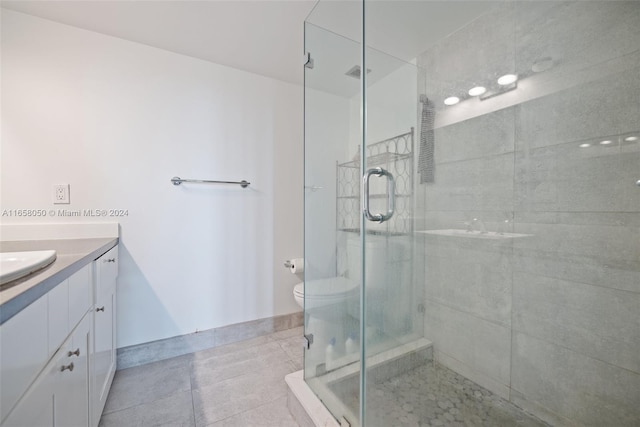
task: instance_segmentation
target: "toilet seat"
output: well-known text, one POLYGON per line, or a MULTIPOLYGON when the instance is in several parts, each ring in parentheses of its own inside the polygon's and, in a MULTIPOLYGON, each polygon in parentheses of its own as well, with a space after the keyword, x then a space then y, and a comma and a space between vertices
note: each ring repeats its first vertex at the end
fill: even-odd
POLYGON ((338 303, 358 294, 358 285, 345 277, 335 277, 310 281, 307 283, 306 290, 307 292, 305 296, 305 290, 304 281, 294 286, 293 294, 296 300, 302 307, 304 298, 306 298, 308 306, 313 307, 338 303))

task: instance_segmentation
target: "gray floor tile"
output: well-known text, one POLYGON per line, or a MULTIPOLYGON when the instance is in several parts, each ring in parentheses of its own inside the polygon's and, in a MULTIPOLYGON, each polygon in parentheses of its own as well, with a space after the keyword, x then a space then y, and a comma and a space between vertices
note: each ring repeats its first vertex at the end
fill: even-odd
POLYGON ((195 424, 191 391, 182 391, 167 397, 148 403, 131 407, 126 409, 102 415, 100 422, 99 427, 121 427, 126 426, 130 427, 145 426, 193 427, 195 424))
POLYGON ((205 426, 270 402, 279 398, 286 396, 287 389, 284 376, 294 371, 295 367, 289 360, 273 364, 268 370, 250 373, 227 380, 218 382, 214 385, 193 390, 193 396, 196 424, 198 426, 205 426))
POLYGON ((187 391, 191 389, 190 376, 190 356, 184 356, 117 371, 105 406, 104 413, 116 411, 161 399, 181 391, 187 391))
POLYGON ((214 357, 236 353, 245 350, 254 348, 258 346, 274 342, 270 335, 265 335, 259 337, 245 340, 199 351, 192 354, 192 360, 202 360, 214 357))
POLYGON ((204 426, 213 424, 217 426, 296 427, 297 425, 290 415, 286 403, 287 388, 283 376, 302 368, 301 327, 299 327, 196 352, 182 356, 117 371, 100 424, 101 427, 120 426, 154 426, 158 425, 177 426, 204 426))
POLYGON ((209 386, 215 383, 254 372, 259 372, 265 370, 269 370, 272 365, 285 361, 290 357, 287 354, 278 344, 274 342, 269 343, 246 349, 237 352, 215 356, 206 359, 193 361, 191 365, 191 383, 193 389, 209 386))
POLYGON ((219 421, 209 425, 211 427, 299 427, 288 410, 286 397, 282 397, 266 404, 231 417, 219 421))
POLYGON ((286 353, 293 362, 302 361, 304 353, 304 349, 302 339, 300 336, 293 336, 286 339, 279 340, 278 343, 281 347, 286 353))
POLYGON ((272 334, 271 337, 276 340, 280 340, 289 338, 294 337, 298 337, 301 341, 304 334, 304 328, 302 326, 280 331, 272 334))

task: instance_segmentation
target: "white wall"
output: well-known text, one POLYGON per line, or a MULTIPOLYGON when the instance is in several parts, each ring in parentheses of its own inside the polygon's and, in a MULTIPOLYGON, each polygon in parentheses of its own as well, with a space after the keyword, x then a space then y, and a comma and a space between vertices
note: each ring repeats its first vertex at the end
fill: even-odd
MULTIPOLYGON (((71 205, 61 207, 72 209, 127 209, 128 216, 120 218, 122 259, 118 287, 118 347, 126 346, 224 325, 298 311, 290 290, 299 279, 282 268, 283 260, 302 254, 302 87, 184 56, 14 12, 2 10, 2 118, 1 201, 3 209, 37 208, 52 209, 52 184, 71 184, 71 205), (251 181, 249 189, 226 186, 186 185, 175 187, 168 181, 173 177, 251 181)), ((2 223, 80 222, 111 221, 115 218, 2 218, 2 223)))

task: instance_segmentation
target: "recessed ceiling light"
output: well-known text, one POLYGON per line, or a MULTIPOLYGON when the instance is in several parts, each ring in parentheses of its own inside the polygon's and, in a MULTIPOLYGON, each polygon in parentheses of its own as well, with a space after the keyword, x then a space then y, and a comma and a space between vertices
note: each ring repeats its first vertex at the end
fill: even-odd
POLYGON ((604 140, 599 142, 600 145, 608 145, 612 144, 612 141, 610 140, 604 140))
POLYGON ((453 97, 449 97, 444 100, 444 104, 449 106, 454 105, 460 102, 460 100, 458 97, 452 96, 453 97))
POLYGON ((582 143, 584 144, 580 144, 579 147, 582 148, 587 148, 591 146, 591 144, 587 143, 582 143))
POLYGON ((486 92, 486 88, 481 86, 476 86, 469 90, 468 93, 471 96, 479 96, 485 93, 486 92))
POLYGON ((627 142, 633 142, 638 141, 639 138, 636 136, 630 136, 623 139, 627 142))
POLYGON ((502 86, 510 85, 511 84, 517 81, 518 77, 514 74, 507 74, 498 78, 497 83, 502 86))

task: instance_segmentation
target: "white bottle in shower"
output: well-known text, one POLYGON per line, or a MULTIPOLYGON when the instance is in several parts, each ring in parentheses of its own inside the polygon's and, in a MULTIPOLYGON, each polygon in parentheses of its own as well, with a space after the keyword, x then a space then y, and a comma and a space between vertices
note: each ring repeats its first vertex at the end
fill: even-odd
POLYGON ((335 356, 335 348, 336 340, 335 338, 331 338, 325 350, 325 363, 328 367, 333 361, 335 356))
POLYGON ((345 342, 345 350, 347 354, 349 354, 354 353, 358 351, 358 347, 355 339, 355 335, 351 333, 345 342))

